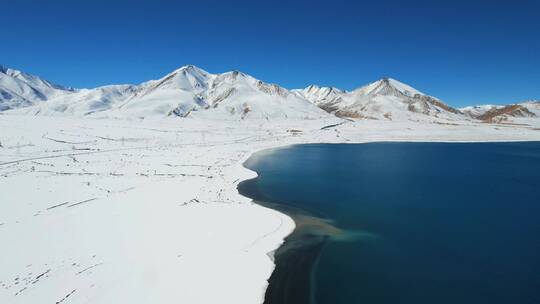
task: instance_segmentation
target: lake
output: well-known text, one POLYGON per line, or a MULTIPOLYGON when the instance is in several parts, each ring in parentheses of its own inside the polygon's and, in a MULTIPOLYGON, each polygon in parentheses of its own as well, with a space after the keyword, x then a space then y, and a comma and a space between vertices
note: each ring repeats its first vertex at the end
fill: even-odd
POLYGON ((298 145, 255 153, 244 165, 258 173, 258 178, 242 182, 239 186, 240 192, 264 205, 289 214, 297 224, 297 228, 275 254, 276 268, 269 281, 265 303, 281 304, 396 303, 540 303, 540 142, 519 143, 387 143, 298 145))

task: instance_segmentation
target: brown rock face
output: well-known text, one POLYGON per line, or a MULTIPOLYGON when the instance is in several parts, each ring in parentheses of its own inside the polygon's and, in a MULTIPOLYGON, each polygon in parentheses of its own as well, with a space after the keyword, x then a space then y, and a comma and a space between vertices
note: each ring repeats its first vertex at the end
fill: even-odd
POLYGON ((448 106, 448 105, 437 100, 432 98, 429 98, 429 102, 434 105, 443 109, 449 112, 456 114, 462 114, 462 112, 452 107, 448 106))
POLYGON ((477 117, 479 119, 488 122, 498 121, 505 120, 503 115, 507 116, 516 117, 535 117, 536 115, 523 106, 516 104, 512 105, 508 105, 501 108, 494 108, 477 117))

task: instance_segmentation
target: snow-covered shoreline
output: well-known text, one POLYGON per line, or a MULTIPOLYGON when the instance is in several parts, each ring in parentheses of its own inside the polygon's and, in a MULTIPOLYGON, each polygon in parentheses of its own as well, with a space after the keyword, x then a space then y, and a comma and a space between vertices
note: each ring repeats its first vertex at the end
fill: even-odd
POLYGON ((532 127, 479 124, 449 125, 403 122, 357 121, 324 130, 320 128, 336 123, 337 119, 284 121, 212 121, 191 119, 122 120, 0 115, 0 244, 0 303, 68 302, 73 303, 168 303, 173 301, 185 303, 261 303, 274 264, 267 254, 276 249, 294 228, 294 222, 288 216, 253 203, 238 193, 236 187, 240 181, 255 177, 256 173, 244 167, 243 163, 256 151, 304 143, 356 143, 378 141, 505 141, 540 140, 540 131, 532 127))

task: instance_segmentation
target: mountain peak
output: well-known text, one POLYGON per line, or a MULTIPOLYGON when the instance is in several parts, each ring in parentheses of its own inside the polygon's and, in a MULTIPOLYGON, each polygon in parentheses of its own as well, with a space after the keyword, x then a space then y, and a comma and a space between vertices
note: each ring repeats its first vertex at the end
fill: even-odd
MULTIPOLYGON (((341 96, 347 92, 334 87, 327 87, 315 85, 310 85, 303 89, 298 89, 292 90, 293 93, 305 99, 318 106, 325 103, 330 103, 341 97, 341 96)), ((327 111, 332 112, 327 109, 322 108, 327 111)))
POLYGON ((380 79, 356 90, 355 91, 363 95, 389 95, 402 94, 408 97, 413 97, 418 94, 421 95, 426 95, 421 92, 410 86, 395 79, 388 77, 384 77, 380 79))
POLYGON ((226 78, 235 78, 239 76, 242 77, 246 77, 250 76, 238 70, 233 70, 220 74, 220 75, 226 78))
POLYGON ((17 76, 22 75, 36 77, 38 76, 33 76, 25 73, 21 71, 14 69, 8 67, 0 64, 0 73, 2 73, 12 77, 19 77, 17 76))
POLYGON ((209 75, 210 74, 206 71, 194 65, 186 65, 184 66, 183 66, 174 71, 175 72, 183 72, 193 74, 205 75, 209 75))
POLYGON ((324 86, 314 85, 312 84, 303 89, 297 90, 295 91, 303 91, 307 93, 318 92, 324 91, 325 92, 333 92, 342 93, 346 92, 338 88, 329 86, 324 86))
POLYGON ((61 86, 27 73, 0 65, 0 111, 17 108, 31 106, 58 96, 71 93, 75 91, 74 89, 61 86))

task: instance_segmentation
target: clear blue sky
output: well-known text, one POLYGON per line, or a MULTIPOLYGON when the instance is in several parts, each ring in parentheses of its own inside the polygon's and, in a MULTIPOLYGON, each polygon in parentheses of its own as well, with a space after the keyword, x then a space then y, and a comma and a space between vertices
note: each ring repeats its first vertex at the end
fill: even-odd
POLYGON ((138 1, 40 1, 14 0, 3 3, 0 21, 0 63, 38 75, 64 85, 83 87, 120 83, 135 83, 158 78, 182 65, 193 64, 214 73, 237 69, 269 82, 274 82, 289 88, 304 87, 313 83, 337 87, 350 90, 384 76, 393 77, 456 106, 478 103, 506 103, 535 98, 540 100, 540 0, 488 1, 369 1, 365 3, 358 1, 209 1, 138 1))

